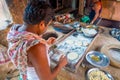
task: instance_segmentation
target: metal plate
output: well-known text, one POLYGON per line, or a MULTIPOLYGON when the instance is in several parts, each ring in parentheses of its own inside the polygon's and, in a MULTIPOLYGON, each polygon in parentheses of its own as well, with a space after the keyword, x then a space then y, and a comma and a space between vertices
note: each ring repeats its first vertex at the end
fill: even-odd
POLYGON ((88 52, 86 56, 86 60, 92 65, 98 67, 107 67, 110 63, 110 61, 108 57, 101 53, 96 51, 92 51, 88 52), (91 57, 94 56, 95 56, 96 60, 91 57))
MULTIPOLYGON (((103 74, 105 74, 105 76, 107 76, 108 77, 108 80, 114 80, 114 78, 111 76, 111 74, 109 74, 109 73, 103 70, 101 70, 97 68, 92 68, 92 69, 90 69, 87 71, 87 75, 86 76, 87 76, 87 80, 90 80, 89 75, 92 71, 100 71, 100 72, 103 72, 103 74)), ((96 79, 92 79, 92 80, 96 80, 96 79)), ((97 76, 97 73, 95 74, 97 76)), ((103 80, 101 79, 101 80, 103 80)), ((98 74, 99 75, 99 74, 98 74)), ((98 80, 98 79, 97 79, 98 80)))

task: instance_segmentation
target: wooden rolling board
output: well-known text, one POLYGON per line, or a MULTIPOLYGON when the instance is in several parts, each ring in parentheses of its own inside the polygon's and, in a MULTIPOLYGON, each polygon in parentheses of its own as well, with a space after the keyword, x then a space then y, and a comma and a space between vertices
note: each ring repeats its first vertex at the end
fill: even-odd
MULTIPOLYGON (((79 66, 82 62, 86 54, 91 47, 94 42, 97 38, 99 34, 97 34, 92 40, 90 44, 89 43, 89 47, 88 45, 87 48, 82 56, 82 58, 80 58, 80 59, 74 66, 76 67, 73 69, 67 67, 65 68, 72 72, 77 72, 77 70, 79 67, 79 66)), ((53 45, 58 45, 59 43, 63 41, 69 36, 76 31, 74 30, 69 33, 63 36, 63 37, 56 41, 57 42, 53 45)), ((102 28, 100 31, 101 33, 102 28)))

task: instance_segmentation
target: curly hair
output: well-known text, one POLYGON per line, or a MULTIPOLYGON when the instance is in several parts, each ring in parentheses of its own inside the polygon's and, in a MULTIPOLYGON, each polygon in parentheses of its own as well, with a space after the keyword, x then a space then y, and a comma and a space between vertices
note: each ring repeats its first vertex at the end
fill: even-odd
POLYGON ((44 20, 46 24, 52 19, 54 15, 54 11, 52 10, 51 6, 44 1, 38 0, 30 0, 26 7, 24 12, 23 19, 25 23, 34 25, 39 23, 43 20, 44 20))

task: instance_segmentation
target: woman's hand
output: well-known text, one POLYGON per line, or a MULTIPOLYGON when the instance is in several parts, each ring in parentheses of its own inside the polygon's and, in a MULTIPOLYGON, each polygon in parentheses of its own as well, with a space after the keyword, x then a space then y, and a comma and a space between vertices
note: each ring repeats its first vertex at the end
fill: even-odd
POLYGON ((67 59, 63 54, 60 58, 58 66, 61 68, 65 66, 68 62, 67 63, 67 59))
POLYGON ((90 22, 91 26, 94 22, 92 21, 90 22))
POLYGON ((50 45, 54 43, 55 43, 56 39, 57 38, 51 37, 47 40, 47 43, 50 45))

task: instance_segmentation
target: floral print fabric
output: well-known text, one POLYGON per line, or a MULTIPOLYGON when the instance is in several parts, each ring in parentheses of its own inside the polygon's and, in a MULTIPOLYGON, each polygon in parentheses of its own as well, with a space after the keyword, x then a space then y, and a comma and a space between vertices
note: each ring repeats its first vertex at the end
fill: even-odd
POLYGON ((27 50, 31 47, 37 44, 42 40, 39 36, 29 32, 25 31, 20 32, 16 30, 21 26, 23 25, 15 24, 17 25, 15 25, 11 28, 9 33, 8 34, 7 39, 9 44, 8 53, 11 58, 11 59, 19 70, 20 70, 20 75, 22 75, 22 80, 27 80, 27 65, 28 67, 27 60, 27 50))

